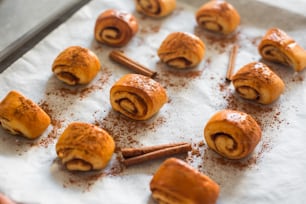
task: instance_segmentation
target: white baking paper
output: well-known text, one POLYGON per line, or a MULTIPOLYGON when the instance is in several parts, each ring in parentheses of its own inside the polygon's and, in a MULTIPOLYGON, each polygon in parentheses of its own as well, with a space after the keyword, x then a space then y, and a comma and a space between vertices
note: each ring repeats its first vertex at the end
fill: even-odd
POLYGON ((133 0, 93 0, 50 34, 0 75, 0 97, 2 98, 11 90, 15 89, 42 106, 50 115, 53 122, 41 137, 33 141, 10 135, 0 127, 0 192, 21 203, 46 204, 82 203, 135 204, 154 203, 149 188, 149 183, 154 173, 164 159, 149 162, 127 168, 123 167, 118 160, 119 155, 118 150, 107 167, 102 171, 79 174, 66 171, 58 161, 55 151, 55 145, 58 137, 71 121, 79 121, 92 123, 104 128, 113 135, 117 147, 136 147, 187 141, 192 143, 193 150, 186 155, 177 156, 186 161, 192 166, 210 177, 218 183, 221 189, 218 203, 223 204, 246 203, 251 204, 290 203, 302 203, 306 198, 306 147, 306 96, 305 71, 296 74, 292 69, 273 64, 268 64, 284 81, 287 87, 279 100, 268 106, 258 105, 242 100, 235 93, 231 84, 224 81, 231 48, 235 43, 240 46, 237 57, 235 71, 247 63, 261 60, 257 50, 257 46, 261 38, 269 27, 279 27, 293 37, 301 46, 306 47, 306 16, 296 6, 292 8, 289 2, 280 7, 262 2, 237 0, 230 1, 237 9, 241 16, 241 24, 236 34, 229 39, 217 40, 203 32, 196 24, 194 13, 203 1, 178 1, 176 10, 169 16, 159 19, 145 17, 136 12, 133 0), (109 90, 113 83, 130 70, 110 61, 108 57, 109 52, 114 49, 98 43, 93 39, 93 31, 96 18, 100 13, 108 8, 112 8, 129 12, 135 15, 139 23, 139 31, 126 47, 121 48, 129 57, 158 72, 157 80, 165 87, 170 99, 151 120, 143 122, 132 121, 113 111, 109 101, 109 90), (225 108, 229 108, 244 111, 252 115, 261 125, 263 132, 262 139, 251 156, 244 160, 236 162, 221 158, 206 146, 203 135, 203 130, 207 121, 215 112, 225 108), (102 67, 101 71, 91 83, 85 86, 72 87, 65 85, 54 77, 51 68, 53 61, 60 51, 72 45, 78 45, 89 48, 96 53, 101 61, 102 67), (207 46, 204 60, 196 68, 183 71, 179 71, 163 65, 157 56, 157 49, 164 38, 173 31, 181 31, 193 33, 199 36, 207 46))

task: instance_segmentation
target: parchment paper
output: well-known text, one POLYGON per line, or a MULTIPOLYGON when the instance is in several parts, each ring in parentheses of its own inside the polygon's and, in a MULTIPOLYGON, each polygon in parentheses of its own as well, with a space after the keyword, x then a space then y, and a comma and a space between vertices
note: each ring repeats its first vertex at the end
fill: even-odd
POLYGON ((115 154, 105 170, 81 174, 68 172, 61 165, 56 156, 55 145, 58 137, 71 121, 81 121, 95 124, 107 130, 114 137, 117 147, 135 147, 186 141, 192 143, 193 149, 189 154, 177 156, 186 161, 192 166, 215 180, 221 187, 218 203, 230 204, 239 203, 265 204, 276 203, 302 203, 306 197, 306 161, 305 134, 306 102, 305 71, 296 74, 291 68, 269 63, 270 67, 285 81, 286 89, 281 98, 269 106, 257 105, 241 99, 235 93, 232 84, 224 82, 231 46, 236 43, 240 46, 236 61, 235 71, 247 63, 261 60, 257 50, 257 44, 268 28, 275 26, 284 30, 296 40, 301 46, 306 47, 306 17, 299 12, 295 13, 288 2, 288 10, 260 2, 237 0, 230 1, 240 13, 242 22, 236 34, 225 40, 215 40, 197 27, 193 14, 204 1, 179 1, 175 12, 169 16, 161 19, 151 19, 136 13, 133 0, 94 0, 84 7, 65 23, 55 30, 30 51, 12 65, 0 75, 0 97, 2 98, 12 89, 18 90, 42 106, 52 118, 52 124, 41 137, 34 141, 30 141, 17 136, 10 135, 0 127, 0 191, 16 201, 24 203, 58 204, 65 203, 110 203, 119 204, 131 203, 135 204, 154 203, 149 188, 149 183, 153 174, 164 159, 149 162, 127 168, 123 167, 118 161, 119 153, 115 154), (130 70, 110 61, 108 55, 112 48, 97 43, 93 37, 93 30, 96 18, 103 11, 109 7, 133 13, 138 19, 140 30, 127 46, 121 49, 131 58, 158 72, 157 80, 165 87, 169 96, 169 102, 165 104, 156 116, 145 122, 132 121, 113 111, 109 101, 109 90, 113 83, 130 70), (207 148, 203 136, 203 130, 207 121, 215 112, 225 108, 229 108, 244 111, 252 115, 262 127, 263 132, 262 139, 252 155, 243 161, 235 162, 224 159, 207 148), (85 86, 72 87, 65 85, 54 77, 51 68, 54 58, 65 48, 74 45, 84 46, 95 52, 101 61, 102 70, 92 83, 85 86), (182 31, 197 34, 206 44, 206 57, 197 68, 184 71, 177 71, 162 64, 157 57, 156 51, 164 38, 173 31, 182 31))

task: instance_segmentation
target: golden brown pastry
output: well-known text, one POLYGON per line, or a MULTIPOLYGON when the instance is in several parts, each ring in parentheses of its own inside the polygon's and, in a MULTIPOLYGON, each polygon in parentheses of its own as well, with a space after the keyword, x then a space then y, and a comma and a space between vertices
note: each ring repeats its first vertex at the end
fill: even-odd
POLYGON ((196 20, 199 26, 200 26, 209 31, 210 31, 222 34, 229 34, 236 30, 240 23, 240 16, 236 9, 229 3, 225 1, 213 0, 210 1, 204 4, 197 10, 196 15, 196 20))
POLYGON ((163 17, 170 14, 176 7, 176 0, 135 0, 136 8, 137 11, 145 15, 152 17, 163 17))
POLYGON ((17 203, 13 201, 13 200, 1 193, 0 194, 0 204, 17 204, 17 203))
POLYGON ((181 69, 194 67, 200 63, 204 56, 205 52, 205 45, 200 38, 192 34, 187 33, 183 32, 175 32, 168 35, 163 41, 160 46, 158 50, 158 55, 161 61, 172 67, 181 69))
POLYGON ((159 168, 155 173, 150 183, 150 187, 152 194, 153 198, 159 202, 157 203, 176 204, 215 204, 219 195, 219 185, 207 176, 199 172, 193 168, 183 161, 175 158, 170 158, 165 161, 162 164, 159 168))
POLYGON ((115 148, 115 144, 113 138, 104 130, 94 125, 86 123, 78 122, 73 122, 67 127, 59 138, 56 144, 56 152, 58 156, 67 169, 73 171, 81 171, 98 170, 102 169, 106 167, 112 156, 115 148))
POLYGON ((225 109, 218 112, 213 115, 209 120, 206 125, 204 129, 204 136, 208 146, 216 152, 226 158, 231 159, 241 159, 247 157, 255 148, 261 138, 261 128, 253 118, 248 114, 243 112, 225 109))
POLYGON ((53 63, 52 70, 58 79, 70 85, 85 84, 89 83, 96 76, 100 69, 100 62, 97 56, 91 51, 85 48, 78 46, 71 46, 62 51, 56 58, 53 63))
POLYGON ((8 93, 5 98, 1 101, 0 106, 0 123, 4 129, 6 129, 12 134, 17 135, 21 135, 29 139, 34 139, 38 137, 46 130, 49 125, 51 121, 49 116, 35 103, 18 92, 14 90, 8 93))
POLYGON ((132 119, 139 120, 146 120, 150 118, 159 111, 162 106, 167 102, 167 95, 165 90, 159 83, 152 79, 148 77, 142 75, 136 74, 127 74, 117 81, 112 87, 110 91, 110 101, 113 109, 119 112, 132 119))
POLYGON ((299 45, 297 43, 294 39, 287 35, 284 31, 277 28, 272 28, 267 31, 265 35, 262 39, 258 47, 259 52, 263 59, 274 62, 290 66, 296 71, 298 72, 302 70, 306 67, 306 51, 299 45))
POLYGON ((263 63, 259 62, 253 62, 244 66, 235 73, 232 78, 232 82, 234 86, 237 93, 243 98, 257 102, 263 104, 269 104, 275 101, 283 92, 285 87, 284 83, 281 78, 278 77, 268 66, 263 63))
POLYGON ((97 41, 107 45, 117 47, 121 47, 127 44, 138 31, 138 23, 135 17, 131 14, 125 12, 119 11, 113 9, 109 9, 100 14, 97 19, 95 25, 94 32, 95 38, 97 41))

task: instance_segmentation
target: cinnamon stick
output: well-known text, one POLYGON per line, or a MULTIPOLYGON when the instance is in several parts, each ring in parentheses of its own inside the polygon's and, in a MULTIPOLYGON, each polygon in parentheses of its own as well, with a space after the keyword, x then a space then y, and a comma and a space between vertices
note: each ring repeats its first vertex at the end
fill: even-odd
POLYGON ((184 145, 189 143, 183 142, 181 143, 177 143, 167 144, 152 146, 147 147, 133 148, 122 148, 121 151, 123 157, 126 158, 137 156, 148 153, 162 149, 168 148, 171 147, 179 146, 184 145))
POLYGON ((226 80, 231 81, 232 73, 235 67, 235 62, 237 54, 238 49, 238 45, 234 45, 232 48, 230 55, 228 67, 226 75, 226 80))
POLYGON ((157 72, 151 70, 138 63, 131 59, 126 56, 123 52, 114 50, 109 55, 110 58, 118 63, 127 67, 132 70, 136 73, 141 74, 147 76, 151 78, 153 78, 156 76, 157 72))
POLYGON ((131 166, 132 165, 141 163, 155 159, 161 158, 164 157, 187 152, 191 150, 191 144, 190 144, 186 143, 188 144, 178 145, 180 146, 169 147, 144 154, 137 156, 133 157, 123 160, 123 164, 127 166, 131 166))

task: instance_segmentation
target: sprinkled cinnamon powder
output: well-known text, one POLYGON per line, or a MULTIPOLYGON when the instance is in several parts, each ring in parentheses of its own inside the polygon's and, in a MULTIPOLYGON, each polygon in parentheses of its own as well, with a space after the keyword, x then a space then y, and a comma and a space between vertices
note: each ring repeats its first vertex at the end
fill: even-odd
POLYGON ((40 101, 38 104, 40 107, 41 108, 48 114, 51 119, 51 123, 53 121, 53 117, 52 119, 53 114, 53 110, 50 108, 48 103, 46 102, 48 101, 40 101))
POLYGON ((79 96, 80 99, 83 99, 87 97, 92 93, 98 90, 103 90, 106 82, 107 82, 112 74, 111 73, 107 68, 102 68, 102 73, 97 80, 93 83, 84 87, 85 86, 70 86, 62 87, 58 89, 53 89, 46 93, 46 95, 52 95, 59 96, 64 98, 68 98, 72 95, 76 95, 79 96))
POLYGON ((225 52, 229 46, 230 47, 234 44, 238 44, 240 36, 240 31, 238 31, 232 34, 226 36, 217 34, 207 31, 206 31, 198 26, 197 28, 196 26, 195 32, 194 34, 204 41, 207 45, 208 46, 215 46, 216 49, 221 53, 225 52))
POLYGON ((276 103, 274 106, 265 106, 246 101, 244 101, 237 96, 233 94, 230 94, 226 96, 227 103, 229 104, 225 107, 229 109, 239 110, 247 113, 251 115, 259 124, 263 130, 266 128, 274 128, 279 129, 281 123, 285 121, 285 119, 281 119, 280 117, 281 113, 278 111, 279 107, 276 103))
MULTIPOLYGON (((229 170, 234 172, 237 171, 242 171, 246 169, 255 168, 258 163, 262 159, 264 152, 271 150, 269 143, 263 143, 259 145, 258 151, 255 152, 248 157, 244 159, 240 160, 233 160, 227 159, 219 155, 212 150, 201 141, 192 145, 192 150, 186 159, 185 158, 186 162, 201 172, 204 173, 212 178, 215 176, 215 172, 220 168, 229 170)), ((224 180, 220 177, 219 173, 218 175, 217 181, 224 180)))
POLYGON ((148 20, 146 19, 150 19, 151 18, 147 18, 149 17, 143 14, 138 14, 140 15, 140 19, 143 21, 148 20))
POLYGON ((254 46, 257 47, 259 44, 262 38, 262 36, 258 36, 258 37, 251 38, 249 39, 254 46))
POLYGON ((191 154, 194 156, 200 156, 201 155, 199 150, 197 149, 192 149, 191 154))
POLYGON ((41 146, 47 148, 49 145, 54 143, 54 141, 58 136, 58 131, 62 126, 62 124, 63 120, 57 120, 55 116, 55 111, 51 108, 47 102, 48 101, 42 101, 38 103, 41 108, 48 114, 51 119, 52 130, 50 131, 46 137, 41 137, 32 145, 36 145, 41 146))
POLYGON ((204 149, 204 163, 208 161, 208 160, 222 166, 230 167, 237 170, 244 170, 247 168, 253 168, 262 159, 264 152, 271 150, 271 147, 269 143, 260 143, 259 146, 258 151, 255 152, 246 158, 245 159, 237 160, 233 160, 227 159, 213 152, 214 151, 208 148, 204 149))
POLYGON ((204 141, 200 141, 198 144, 199 147, 203 147, 205 145, 204 141))
POLYGON ((32 147, 32 146, 35 141, 26 139, 19 135, 12 135, 9 133, 1 135, 1 142, 6 145, 4 146, 9 148, 8 149, 4 151, 6 151, 20 156, 27 152, 30 147, 32 147))
POLYGON ((160 61, 157 63, 157 67, 156 67, 158 74, 155 79, 166 88, 181 88, 186 87, 191 80, 198 78, 200 78, 207 67, 209 67, 211 60, 210 58, 207 58, 204 63, 201 67, 197 67, 184 70, 177 70, 179 69, 169 67, 160 61))
POLYGON ((123 166, 118 163, 118 165, 117 166, 113 166, 111 169, 98 171, 82 172, 66 172, 67 175, 64 177, 66 177, 62 184, 64 188, 72 188, 72 187, 81 189, 84 192, 89 192, 95 183, 99 180, 105 176, 115 176, 119 174, 123 171, 122 168, 124 168, 123 166))
POLYGON ((140 33, 145 34, 151 33, 155 33, 159 32, 160 28, 161 25, 159 24, 153 25, 155 24, 149 24, 151 25, 146 25, 146 27, 141 27, 140 32, 140 33))
POLYGON ((138 121, 132 120, 128 118, 121 114, 111 110, 105 118, 101 119, 95 119, 94 124, 104 129, 113 136, 116 143, 116 148, 137 146, 141 143, 139 142, 140 138, 139 137, 147 132, 152 132, 156 131, 158 127, 166 122, 166 119, 162 116, 158 116, 148 121, 138 121))
POLYGON ((46 148, 51 144, 53 144, 56 139, 57 137, 58 139, 58 137, 60 133, 59 134, 59 129, 63 128, 62 127, 63 119, 62 121, 54 120, 53 120, 51 124, 53 125, 53 127, 52 129, 47 136, 48 137, 43 137, 38 141, 38 145, 46 148))
POLYGON ((203 155, 203 151, 205 146, 204 140, 201 141, 196 143, 192 143, 192 149, 185 160, 186 160, 186 162, 193 166, 195 164, 193 163, 198 163, 198 166, 194 166, 194 168, 199 169, 197 170, 201 171, 203 167, 202 164, 203 162, 195 162, 201 160, 202 161, 203 155))
POLYGON ((87 192, 90 191, 90 190, 97 180, 104 176, 104 173, 99 171, 95 172, 96 171, 88 172, 68 172, 67 170, 63 169, 60 171, 65 174, 65 178, 63 180, 63 184, 62 184, 64 188, 75 188, 79 189, 83 192, 87 192))
POLYGON ((58 168, 59 173, 57 173, 58 176, 62 182, 63 187, 66 188, 76 188, 82 191, 83 192, 87 192, 91 190, 91 189, 97 181, 106 176, 116 176, 122 173, 125 168, 120 161, 121 157, 117 154, 114 154, 116 158, 111 160, 110 162, 104 169, 100 170, 84 172, 78 171, 69 171, 63 166, 58 158, 54 160, 54 162, 58 168))
POLYGON ((175 16, 177 16, 182 13, 185 9, 185 7, 178 5, 177 5, 175 9, 170 15, 175 16))
POLYGON ((291 81, 294 82, 303 82, 304 81, 304 77, 300 75, 297 75, 293 77, 291 81))

